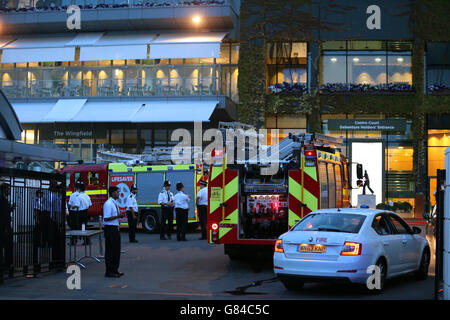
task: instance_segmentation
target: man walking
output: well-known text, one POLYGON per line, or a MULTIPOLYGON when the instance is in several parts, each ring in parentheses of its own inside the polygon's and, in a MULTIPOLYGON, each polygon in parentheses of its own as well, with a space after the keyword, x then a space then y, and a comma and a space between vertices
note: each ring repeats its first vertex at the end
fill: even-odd
POLYGON ((186 236, 186 232, 188 220, 188 211, 189 207, 190 197, 184 193, 184 186, 182 182, 178 182, 176 186, 178 193, 175 195, 174 200, 176 216, 177 230, 177 241, 187 241, 186 236))
POLYGON ((206 238, 207 232, 206 228, 207 220, 207 215, 208 195, 207 182, 201 179, 200 184, 200 189, 197 194, 197 199, 196 201, 197 205, 198 213, 201 229, 201 238, 198 240, 205 240, 206 238))
POLYGON ((169 181, 164 181, 164 189, 160 193, 158 197, 158 204, 161 205, 161 210, 160 233, 160 240, 168 240, 165 236, 166 232, 169 240, 171 239, 171 235, 173 228, 173 221, 174 197, 170 190, 171 185, 169 181), (167 226, 165 225, 167 221, 167 226))
POLYGON ((137 222, 138 208, 138 204, 136 199, 138 188, 134 185, 133 185, 130 190, 131 192, 128 198, 126 203, 127 209, 128 224, 129 234, 129 242, 131 243, 135 243, 139 242, 135 239, 135 237, 137 222))
POLYGON ((121 244, 119 224, 119 219, 123 218, 123 214, 121 214, 116 201, 119 197, 119 188, 113 186, 109 188, 109 199, 105 203, 103 209, 103 220, 105 239, 105 262, 106 268, 105 277, 110 277, 117 278, 123 275, 123 273, 119 272, 121 244))

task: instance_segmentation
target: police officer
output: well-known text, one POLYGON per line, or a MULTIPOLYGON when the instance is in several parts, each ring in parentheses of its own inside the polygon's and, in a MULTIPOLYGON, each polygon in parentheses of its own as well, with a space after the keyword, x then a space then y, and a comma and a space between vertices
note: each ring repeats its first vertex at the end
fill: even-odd
POLYGON ((127 199, 126 205, 127 209, 128 225, 129 231, 129 242, 131 243, 135 243, 139 242, 135 239, 136 226, 137 224, 138 204, 136 198, 137 193, 138 189, 134 184, 130 189, 131 193, 127 199))
POLYGON ((119 220, 123 217, 116 202, 119 197, 119 187, 113 186, 109 188, 109 198, 105 203, 103 207, 103 220, 105 240, 105 262, 106 268, 105 277, 119 277, 123 275, 123 273, 118 271, 120 263, 121 240, 120 237, 119 220))
MULTIPOLYGON (((76 199, 78 206, 79 223, 78 227, 81 228, 84 223, 85 227, 86 228, 87 228, 88 220, 88 210, 92 205, 92 203, 90 197, 85 192, 85 185, 83 184, 79 184, 79 194, 77 198, 76 199)), ((89 244, 90 243, 90 239, 88 237, 85 244, 89 244)))
POLYGON ((176 215, 177 231, 177 241, 187 241, 186 236, 186 231, 188 220, 188 212, 190 197, 184 193, 184 186, 182 182, 177 182, 176 188, 178 192, 174 198, 174 202, 176 215))
POLYGON ((201 236, 200 240, 205 240, 206 238, 207 233, 206 229, 207 219, 207 211, 208 197, 207 182, 201 179, 200 184, 200 189, 197 194, 197 202, 196 200, 201 229, 201 236))
POLYGON ((170 182, 166 180, 164 183, 164 189, 160 193, 158 197, 158 204, 161 205, 161 211, 160 234, 160 240, 168 240, 165 236, 167 232, 168 239, 171 239, 171 235, 173 227, 173 217, 174 197, 170 190, 171 185, 170 182), (166 220, 168 223, 168 228, 166 232, 166 220))
MULTIPOLYGON (((80 183, 76 182, 74 188, 75 186, 75 190, 70 196, 68 204, 69 206, 69 226, 71 230, 80 230, 81 228, 80 217, 78 213, 79 207, 79 205, 77 197, 79 196, 80 192, 79 193, 80 187, 80 183)), ((76 244, 77 240, 75 236, 71 237, 71 245, 76 244)))

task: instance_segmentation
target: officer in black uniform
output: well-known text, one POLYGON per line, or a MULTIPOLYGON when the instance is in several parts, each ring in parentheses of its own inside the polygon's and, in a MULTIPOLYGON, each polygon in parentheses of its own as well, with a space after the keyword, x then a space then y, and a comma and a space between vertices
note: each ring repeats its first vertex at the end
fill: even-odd
POLYGON ((138 189, 135 185, 133 185, 130 190, 131 192, 128 198, 126 203, 127 211, 126 211, 128 219, 129 239, 130 244, 131 243, 136 243, 139 241, 135 238, 137 222, 138 208, 138 204, 136 198, 137 193, 138 189))
POLYGON ((168 234, 167 235, 170 240, 173 227, 174 195, 170 191, 171 184, 169 183, 171 182, 166 180, 164 183, 164 189, 160 193, 158 197, 158 204, 161 205, 161 210, 160 233, 160 240, 167 240, 164 234, 168 234))

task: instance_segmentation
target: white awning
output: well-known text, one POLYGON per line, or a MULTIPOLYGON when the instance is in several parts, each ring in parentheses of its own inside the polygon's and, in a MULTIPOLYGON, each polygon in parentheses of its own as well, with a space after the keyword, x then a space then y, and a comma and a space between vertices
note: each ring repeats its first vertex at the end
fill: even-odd
POLYGON ((153 33, 141 32, 111 32, 105 34, 93 44, 89 46, 81 46, 80 51, 80 61, 111 60, 140 59, 147 59, 147 45, 157 36, 153 33))
POLYGON ((85 103, 86 103, 87 99, 61 99, 57 101, 57 102, 49 113, 45 117, 44 119, 51 122, 64 122, 71 121, 79 112, 85 103))
POLYGON ((141 59, 147 59, 147 45, 125 45, 123 46, 101 46, 81 47, 80 52, 80 61, 114 60, 141 59))
POLYGON ((191 122, 200 121, 204 122, 209 120, 219 101, 210 101, 188 100, 183 101, 149 101, 145 103, 133 117, 131 121, 134 122, 191 122))
POLYGON ((19 38, 3 47, 2 59, 2 63, 42 62, 63 61, 74 61, 75 55, 75 47, 66 47, 64 46, 76 36, 72 34, 73 35, 47 36, 40 35, 36 36, 30 36, 19 38))
POLYGON ((88 101, 83 107, 79 113, 71 120, 74 122, 130 122, 133 116, 142 104, 142 102, 132 101, 88 101))
POLYGON ((94 32, 92 33, 80 33, 75 36, 71 41, 66 44, 66 46, 79 46, 92 45, 100 39, 104 33, 105 32, 94 32))
POLYGON ((11 104, 21 124, 22 123, 36 123, 51 122, 45 119, 47 113, 48 115, 55 105, 55 102, 12 102, 11 104))
POLYGON ((161 35, 150 43, 150 59, 187 58, 220 58, 220 44, 227 33, 206 33, 204 34, 165 34, 161 35))

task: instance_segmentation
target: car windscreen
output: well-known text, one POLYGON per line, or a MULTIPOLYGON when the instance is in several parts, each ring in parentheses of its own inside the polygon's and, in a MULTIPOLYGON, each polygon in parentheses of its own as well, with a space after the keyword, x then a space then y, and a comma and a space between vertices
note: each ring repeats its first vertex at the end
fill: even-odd
POLYGON ((367 216, 355 214, 333 213, 317 213, 315 214, 310 214, 303 218, 291 231, 316 231, 335 232, 358 233, 366 217, 367 216))

